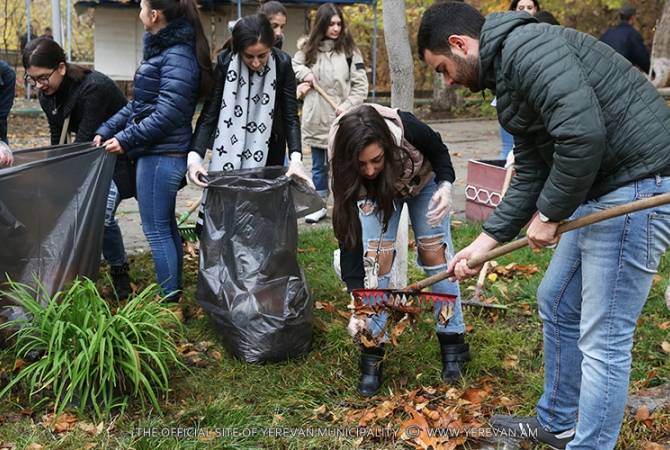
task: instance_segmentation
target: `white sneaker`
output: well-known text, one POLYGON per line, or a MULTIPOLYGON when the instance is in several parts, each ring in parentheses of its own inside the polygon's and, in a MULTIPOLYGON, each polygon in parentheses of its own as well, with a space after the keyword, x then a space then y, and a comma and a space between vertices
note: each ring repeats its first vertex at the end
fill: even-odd
POLYGON ((327 214, 327 208, 323 208, 313 213, 306 215, 305 218, 306 223, 316 223, 325 218, 327 214))

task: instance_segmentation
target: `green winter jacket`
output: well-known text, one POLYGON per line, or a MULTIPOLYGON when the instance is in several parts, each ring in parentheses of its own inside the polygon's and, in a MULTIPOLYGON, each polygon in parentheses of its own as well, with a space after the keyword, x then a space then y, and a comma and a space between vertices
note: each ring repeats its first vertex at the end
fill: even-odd
POLYGON ((495 13, 487 17, 480 35, 480 86, 495 91, 497 98, 497 112, 501 125, 515 137, 515 176, 503 200, 484 225, 484 231, 500 242, 512 240, 537 209, 554 221, 566 220, 583 202, 603 195, 635 180, 654 175, 670 168, 670 110, 655 89, 637 69, 608 46, 589 35, 567 28, 540 23, 526 13, 495 13))

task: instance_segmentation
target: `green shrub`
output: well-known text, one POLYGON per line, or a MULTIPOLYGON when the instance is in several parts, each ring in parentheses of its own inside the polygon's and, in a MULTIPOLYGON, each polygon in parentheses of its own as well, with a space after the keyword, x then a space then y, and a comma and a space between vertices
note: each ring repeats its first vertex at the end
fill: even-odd
POLYGON ((114 407, 124 409, 130 397, 139 398, 143 408, 149 403, 160 411, 157 396, 169 392, 169 368, 173 365, 184 367, 179 360, 172 333, 181 330, 181 325, 172 312, 163 306, 157 296, 158 288, 153 284, 113 312, 91 280, 75 280, 70 288, 55 295, 43 305, 38 299, 49 298, 42 288, 35 289, 10 281, 7 296, 29 313, 30 320, 17 320, 3 324, 1 328, 19 328, 14 334, 12 350, 18 359, 28 360, 37 355, 37 360, 21 369, 0 393, 0 399, 22 380, 27 386, 30 398, 37 393, 51 393, 55 402, 54 410, 59 413, 67 407, 92 407, 96 417, 107 416, 114 407))

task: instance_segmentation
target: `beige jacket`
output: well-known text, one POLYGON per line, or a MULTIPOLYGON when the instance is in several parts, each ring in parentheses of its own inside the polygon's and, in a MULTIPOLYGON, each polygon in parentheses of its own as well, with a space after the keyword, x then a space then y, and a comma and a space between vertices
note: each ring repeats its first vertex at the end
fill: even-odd
MULTIPOLYGON (((333 51, 334 44, 333 40, 323 40, 320 46, 316 61, 310 68, 305 63, 305 57, 300 40, 298 45, 300 49, 293 58, 292 63, 298 83, 302 82, 307 75, 311 73, 316 77, 317 82, 330 97, 345 111, 364 102, 368 94, 368 81, 361 53, 356 49, 351 58, 351 65, 347 60, 347 56, 343 53, 333 51)), ((327 148, 329 128, 336 118, 334 108, 312 88, 304 98, 301 122, 301 130, 304 145, 322 148, 327 148)))

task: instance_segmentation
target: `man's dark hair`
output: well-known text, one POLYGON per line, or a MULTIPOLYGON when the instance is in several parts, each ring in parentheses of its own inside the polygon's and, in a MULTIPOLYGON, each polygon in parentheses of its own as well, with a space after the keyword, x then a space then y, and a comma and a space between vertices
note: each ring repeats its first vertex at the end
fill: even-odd
POLYGON ((270 20, 274 15, 280 14, 288 17, 287 11, 285 7, 278 1, 271 0, 264 3, 260 6, 258 12, 264 15, 270 20))
POLYGON ((423 14, 417 36, 419 58, 423 60, 425 50, 446 55, 451 55, 451 50, 448 41, 450 35, 464 35, 479 40, 481 29, 485 20, 483 15, 475 8, 462 2, 451 1, 442 3, 436 3, 429 7, 423 14))
POLYGON ((636 10, 632 5, 628 4, 624 4, 619 11, 619 16, 622 21, 628 21, 636 14, 636 10))

